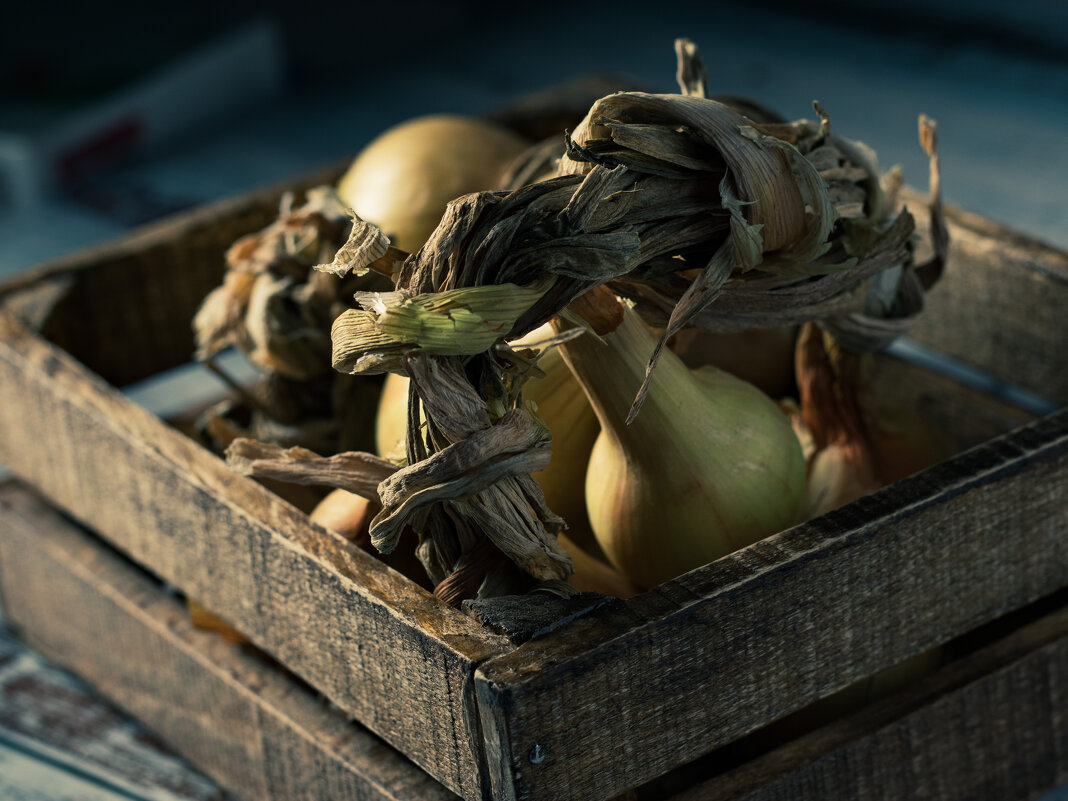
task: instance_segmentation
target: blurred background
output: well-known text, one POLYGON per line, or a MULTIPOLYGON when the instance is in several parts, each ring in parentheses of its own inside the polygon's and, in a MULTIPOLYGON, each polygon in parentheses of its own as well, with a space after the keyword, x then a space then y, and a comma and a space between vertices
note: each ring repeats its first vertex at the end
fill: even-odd
POLYGON ((925 113, 939 121, 944 188, 949 201, 1060 246, 1068 248, 1068 2, 1052 1, 885 0, 857 3, 718 2, 683 11, 661 2, 641 10, 626 4, 488 5, 480 2, 325 5, 275 2, 194 2, 178 4, 21 4, 7 9, 0 35, 0 277, 113 236, 163 215, 341 162, 392 123, 429 111, 487 114, 530 92, 576 77, 602 75, 624 87, 675 91, 673 39, 687 35, 701 47, 713 93, 752 96, 788 118, 811 117, 814 98, 828 110, 836 131, 875 147, 883 165, 901 164, 908 183, 925 188, 928 168, 916 137, 916 115, 925 113))

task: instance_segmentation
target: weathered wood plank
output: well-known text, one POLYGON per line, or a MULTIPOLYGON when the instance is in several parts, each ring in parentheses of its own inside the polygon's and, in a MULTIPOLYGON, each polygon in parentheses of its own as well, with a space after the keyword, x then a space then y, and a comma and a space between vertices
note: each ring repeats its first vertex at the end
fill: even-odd
MULTIPOLYGON (((1019 386, 1058 404, 1068 404, 1068 370, 1064 370, 1064 345, 1068 340, 1068 254, 1025 237, 977 215, 953 208, 946 210, 951 240, 951 254, 942 279, 928 294, 925 310, 909 336, 916 341, 973 366, 1002 381, 1019 386)), ((918 213, 922 207, 918 195, 911 193, 909 207, 918 213)), ((924 223, 918 214, 918 226, 924 223)))
MULTIPOLYGON (((99 775, 90 770, 71 770, 53 753, 44 754, 23 743, 18 746, 5 738, 0 738, 0 797, 6 801, 186 801, 184 797, 162 790, 127 785, 113 775, 99 775)), ((218 798, 222 801, 221 790, 218 798)))
POLYGON ((455 797, 394 750, 326 705, 277 669, 210 634, 193 629, 181 603, 165 594, 152 580, 24 490, 10 487, 0 491, 0 573, 7 616, 28 643, 51 659, 76 671, 104 694, 148 724, 164 740, 241 799, 365 799, 369 801, 443 801, 455 797))
POLYGON ((1036 415, 975 388, 963 384, 951 377, 911 363, 889 354, 878 354, 878 369, 890 376, 900 401, 907 408, 915 409, 920 418, 946 438, 950 451, 956 453, 981 444, 1029 423, 1035 419, 1036 415))
POLYGON ((149 569, 217 613, 452 790, 472 799, 482 795, 481 739, 473 688, 473 670, 478 663, 511 648, 506 638, 493 635, 344 540, 310 524, 304 515, 252 481, 233 474, 221 461, 130 402, 55 347, 37 337, 9 315, 0 315, 0 461, 149 569))
MULTIPOLYGON (((55 783, 64 776, 81 776, 94 785, 126 792, 129 796, 172 801, 226 801, 229 797, 213 783, 168 750, 149 732, 93 693, 83 682, 47 663, 4 629, 0 629, 0 748, 7 744, 26 754, 23 772, 32 772, 33 766, 46 762, 55 767, 47 781, 55 783)), ((0 760, 0 775, 9 767, 0 760)), ((0 780, 0 799, 6 797, 0 780)))
POLYGON ((946 667, 939 672, 849 718, 834 723, 718 777, 699 784, 678 795, 673 801, 695 801, 712 798, 724 801, 817 801, 830 798, 862 798, 874 801, 920 797, 934 801, 1023 801, 1068 782, 1068 619, 1068 609, 1062 609, 946 667))
POLYGON ((102 244, 37 268, 0 285, 0 298, 29 290, 37 291, 32 303, 14 298, 12 305, 29 316, 29 322, 48 338, 118 387, 188 362, 195 349, 191 321, 204 296, 220 283, 225 268, 224 254, 237 237, 263 227, 276 218, 281 194, 336 180, 340 167, 333 166, 300 180, 223 200, 139 228, 116 241, 102 244), (37 290, 43 285, 54 290, 46 297, 37 290))
POLYGON ((938 644, 1068 584, 1068 412, 1061 411, 816 520, 774 536, 626 602, 621 609, 595 613, 480 666, 475 679, 491 755, 500 753, 492 778, 500 798, 605 798, 690 760, 880 669, 938 644))

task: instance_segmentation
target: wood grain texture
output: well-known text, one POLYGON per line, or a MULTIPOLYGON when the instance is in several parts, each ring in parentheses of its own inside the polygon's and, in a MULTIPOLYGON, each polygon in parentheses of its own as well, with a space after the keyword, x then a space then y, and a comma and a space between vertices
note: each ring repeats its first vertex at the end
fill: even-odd
MULTIPOLYGON (((1068 253, 1049 247, 976 215, 953 208, 946 210, 951 242, 951 254, 942 279, 928 294, 925 310, 909 336, 916 341, 973 366, 1002 381, 1025 388, 1057 404, 1068 404, 1068 370, 1064 369, 1064 345, 1068 340, 1068 253)), ((909 209, 920 210, 919 196, 912 193, 909 209)), ((918 215, 918 228, 923 228, 924 220, 918 215)))
MULTIPOLYGON (((222 270, 222 252, 234 237, 271 219, 278 193, 221 204, 152 228, 114 246, 46 268, 11 304, 30 324, 0 315, 0 460, 138 561, 217 612, 450 788, 464 796, 599 797, 630 787, 872 672, 1066 583, 1067 559, 1055 522, 1065 518, 1064 417, 1057 416, 812 523, 765 541, 624 604, 515 649, 344 542, 308 524, 305 517, 119 396, 102 378, 120 385, 188 360, 190 316, 222 270), (60 348, 34 334, 35 325, 60 348)), ((1058 361, 1065 330, 1064 255, 957 214, 950 217, 958 247, 917 338, 1000 377, 1057 400, 1068 396, 1058 361), (995 335, 980 321, 1001 314, 995 335)), ((970 429, 969 442, 1002 424, 995 409, 970 429)), ((968 420, 953 408, 946 419, 968 420)))
POLYGON ((729 772, 679 794, 673 801, 697 801, 714 797, 720 801, 819 801, 830 798, 861 798, 876 801, 918 797, 935 801, 1023 801, 1068 782, 1068 608, 1051 614, 946 667, 914 685, 846 719, 840 720, 729 772))
POLYGON ((482 796, 481 739, 472 676, 477 663, 511 648, 506 639, 490 633, 338 536, 310 524, 305 515, 250 480, 234 475, 221 461, 124 398, 61 351, 40 339, 9 315, 0 315, 0 461, 139 562, 225 619, 452 790, 471 799, 482 796))
POLYGON ((921 419, 945 437, 953 454, 981 444, 1029 423, 1035 419, 1035 415, 1016 406, 973 387, 964 385, 951 377, 902 360, 889 354, 878 354, 876 361, 879 371, 885 371, 891 376, 900 401, 915 410, 921 419))
MULTIPOLYGON (((0 581, 8 608, 27 639, 53 659, 84 675, 116 702, 144 720, 241 799, 446 799, 455 797, 371 735, 329 711, 305 690, 266 664, 190 626, 179 603, 165 595, 156 584, 24 490, 9 486, 0 492, 0 581)), ((777 801, 837 798, 930 798, 934 801, 1011 801, 1025 799, 1068 780, 1068 609, 1060 609, 877 704, 672 797, 670 801, 777 801)), ((17 717, 32 736, 68 698, 69 692, 51 693, 46 704, 32 697, 17 717)), ((163 774, 172 790, 190 798, 218 798, 206 787, 175 781, 174 770, 163 774)), ((136 782, 147 778, 145 763, 119 762, 136 782)), ((17 665, 0 658, 4 686, 26 684, 10 678, 17 665)), ((85 724, 97 732, 116 715, 106 710, 105 721, 96 714, 85 724)), ((55 742, 54 722, 47 734, 55 742)), ((133 748, 151 748, 141 740, 133 748)), ((635 797, 652 798, 646 790, 635 797)))
POLYGON ((501 798, 605 798, 690 760, 878 670, 938 644, 1068 584, 1068 412, 1062 412, 1000 438, 816 520, 774 536, 626 602, 620 609, 596 612, 480 667, 475 679, 488 739, 500 759, 492 775, 501 798), (538 745, 545 759, 529 760, 538 745))
MULTIPOLYGON (((57 771, 90 778, 98 784, 124 789, 137 798, 197 801, 227 801, 230 797, 171 751, 146 730, 99 697, 81 681, 47 663, 4 629, 0 629, 0 747, 13 746, 55 766, 57 771)), ((0 799, 5 797, 0 781, 0 799)))
POLYGON ((359 726, 351 723, 273 667, 208 633, 192 629, 181 603, 165 594, 152 580, 24 490, 7 487, 0 497, 0 573, 7 616, 26 641, 49 658, 79 673, 104 694, 150 726, 159 736, 239 798, 284 800, 443 801, 456 798, 401 755, 359 726))

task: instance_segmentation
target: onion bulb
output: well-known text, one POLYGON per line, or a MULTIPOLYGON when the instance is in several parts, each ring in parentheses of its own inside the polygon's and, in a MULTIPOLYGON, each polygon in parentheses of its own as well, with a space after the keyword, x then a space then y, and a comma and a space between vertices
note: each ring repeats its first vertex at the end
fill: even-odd
POLYGON ((906 375, 900 374, 891 360, 876 360, 872 353, 860 354, 847 351, 812 321, 803 326, 798 340, 796 360, 803 424, 812 436, 815 452, 809 463, 809 516, 814 518, 949 457, 953 452, 945 437, 921 418, 906 375))
POLYGON ((214 632, 226 641, 235 644, 246 644, 251 641, 221 617, 203 606, 192 598, 186 598, 186 604, 190 622, 194 627, 206 631, 214 632))
POLYGON ((342 489, 334 489, 318 503, 309 515, 310 520, 360 545, 365 545, 369 543, 368 533, 370 521, 378 510, 377 504, 361 496, 342 489))
MULTIPOLYGON (((664 351, 652 377, 651 386, 639 416, 628 426, 626 419, 657 338, 631 308, 620 305, 622 322, 601 341, 585 334, 561 346, 564 358, 583 387, 602 425, 591 455, 586 480, 587 506, 593 531, 610 562, 626 577, 642 588, 652 587, 801 521, 805 508, 805 467, 801 447, 787 418, 770 398, 750 384, 712 366, 692 371, 675 355, 664 351)), ((569 325, 558 318, 554 325, 562 329, 569 325)), ((576 303, 571 309, 587 316, 576 303)))
POLYGON ((405 445, 407 425, 409 388, 410 382, 407 376, 395 373, 387 373, 379 399, 376 416, 375 433, 376 452, 380 457, 396 461, 403 461, 405 457, 405 445))
POLYGON ((567 579, 570 585, 583 592, 593 592, 625 599, 638 594, 641 590, 612 567, 591 555, 563 534, 559 534, 558 541, 572 558, 574 573, 567 579))
POLYGON ((498 188, 507 168, 527 147, 527 142, 507 129, 483 120, 455 115, 431 115, 410 120, 387 130, 374 140, 359 154, 338 184, 339 197, 362 218, 375 224, 389 236, 394 247, 410 252, 417 251, 437 226, 449 201, 468 193, 498 188))

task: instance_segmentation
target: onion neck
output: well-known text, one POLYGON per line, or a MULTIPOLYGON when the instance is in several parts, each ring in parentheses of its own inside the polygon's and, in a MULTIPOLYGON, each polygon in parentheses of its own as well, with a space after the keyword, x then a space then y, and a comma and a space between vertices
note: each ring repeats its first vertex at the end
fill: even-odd
MULTIPOLYGON (((628 426, 626 422, 633 402, 645 377, 646 365, 656 343, 656 337, 633 310, 624 306, 622 321, 615 329, 603 335, 600 342, 593 334, 584 334, 560 346, 562 356, 582 387, 596 414, 602 429, 621 443, 637 444, 647 438, 663 444, 665 439, 664 423, 680 417, 694 400, 691 396, 696 387, 689 370, 677 356, 665 349, 654 372, 649 393, 636 421, 628 426)), ((559 332, 575 326, 558 318, 552 323, 559 332)))

